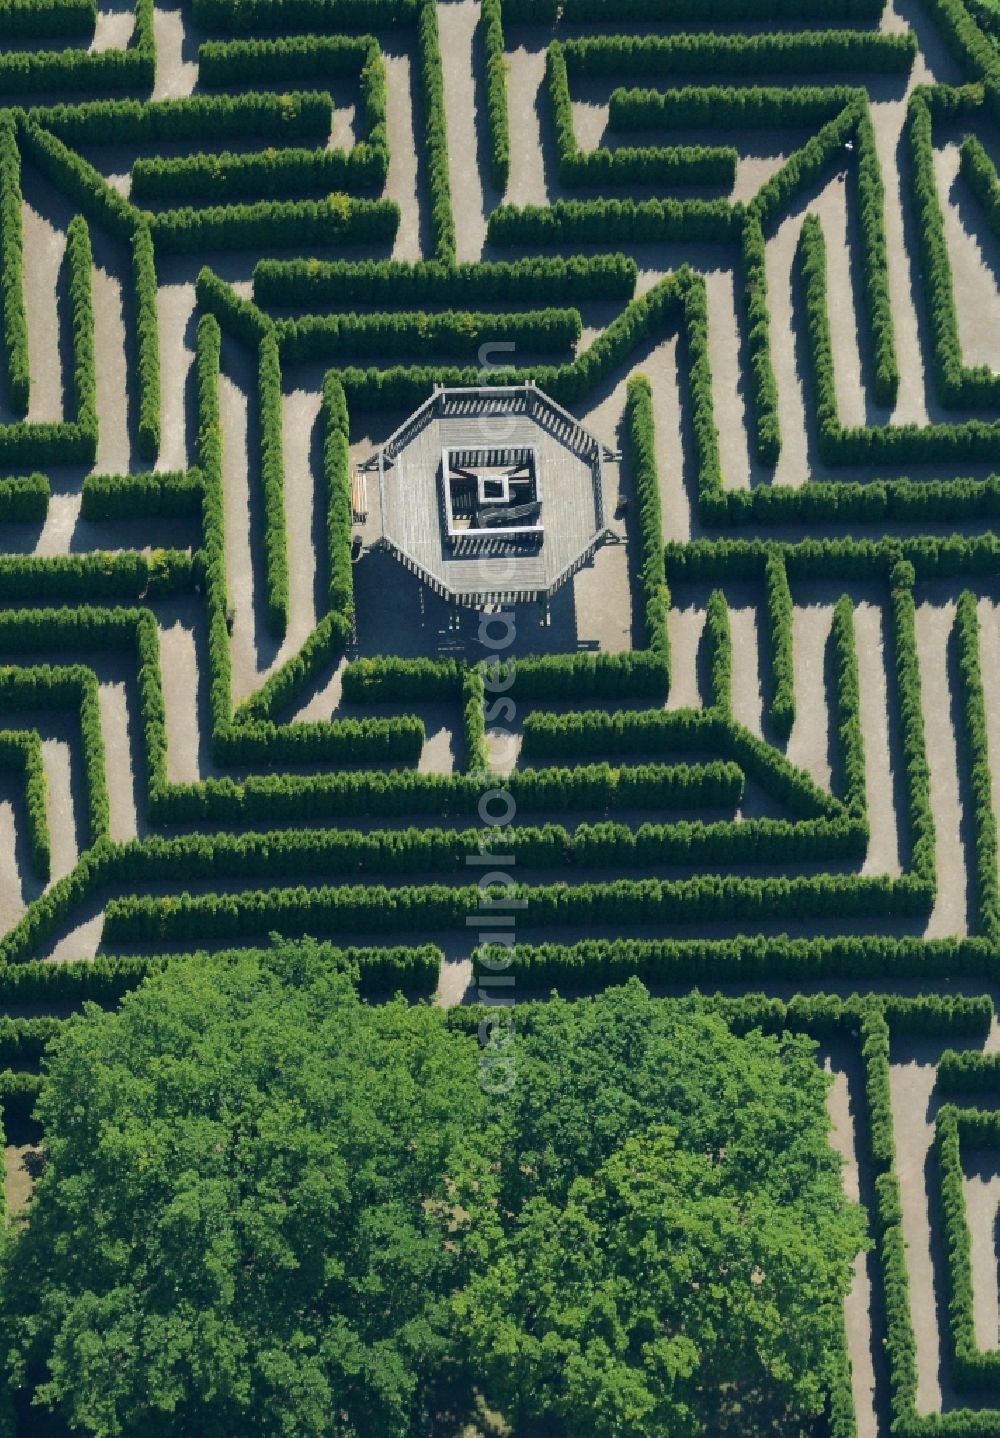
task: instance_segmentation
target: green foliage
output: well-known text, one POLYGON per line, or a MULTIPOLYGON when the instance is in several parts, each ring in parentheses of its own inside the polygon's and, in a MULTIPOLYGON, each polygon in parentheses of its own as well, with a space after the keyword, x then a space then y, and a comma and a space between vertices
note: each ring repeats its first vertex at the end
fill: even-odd
POLYGON ((485 59, 488 129, 489 134, 492 184, 502 193, 506 188, 509 176, 510 150, 507 83, 502 0, 482 0, 479 29, 485 59))
MULTIPOLYGON (((770 325, 766 275, 764 230, 759 215, 752 210, 747 214, 742 231, 742 257, 745 291, 746 346, 752 404, 754 452, 761 463, 775 465, 780 453, 781 439, 778 415, 778 393, 770 353, 770 325)), ((707 353, 707 316, 698 313, 699 340, 704 329, 705 365, 709 363, 707 353)), ((721 489, 721 474, 717 479, 718 461, 717 456, 712 471, 712 489, 721 489)), ((703 391, 706 403, 711 404, 710 373, 709 384, 703 391)))
POLYGON ((258 354, 258 394, 260 437, 260 462, 264 523, 264 584, 267 619, 272 635, 284 637, 288 620, 289 590, 288 557, 284 500, 283 419, 282 381, 277 339, 272 334, 262 338, 258 354))
POLYGON ((618 199, 604 198, 584 201, 559 199, 550 205, 499 205, 489 214, 487 240, 498 245, 600 243, 685 240, 728 240, 735 231, 735 210, 726 200, 618 199))
MULTIPOLYGON (((155 50, 151 42, 152 24, 152 5, 149 0, 138 0, 136 7, 136 43, 126 49, 114 48, 95 51, 72 47, 53 50, 5 49, 0 56, 0 88, 6 96, 29 95, 79 89, 120 91, 152 88, 155 76, 155 50), (143 43, 143 11, 148 11, 150 43, 143 43)), ((30 10, 35 11, 35 2, 31 0, 30 10)))
POLYGON ((823 1411, 848 1275, 845 1260, 862 1242, 862 1226, 838 1193, 839 1164, 828 1152, 821 1109, 823 1084, 802 1039, 733 1038, 719 1017, 690 1004, 656 1005, 635 984, 592 1002, 545 1004, 533 1012, 516 1048, 517 1082, 499 1114, 499 1212, 487 1236, 484 1259, 456 1303, 489 1397, 520 1428, 568 1429, 582 1411, 593 1433, 719 1431, 734 1408, 753 1431, 777 1416, 823 1411), (810 1172, 837 1213, 821 1237, 802 1203, 805 1173, 810 1172), (779 1309, 781 1334, 803 1347, 786 1368, 766 1330, 779 1309), (704 1285, 696 1276, 707 1261, 714 1272, 745 1275, 735 1284, 704 1285), (711 1095, 718 1064, 733 1086, 723 1107, 711 1095), (769 1173, 763 1149, 784 1154, 779 1170, 769 1173), (760 1145, 764 1128, 775 1144, 760 1145), (768 1276, 754 1287, 753 1270, 768 1276))
POLYGON ((203 152, 186 156, 139 157, 133 166, 132 199, 162 203, 180 198, 219 202, 277 196, 284 197, 379 186, 385 182, 384 155, 356 147, 350 151, 291 147, 257 152, 203 152))
POLYGON ((957 1050, 947 1049, 941 1056, 936 1073, 936 1087, 939 1093, 952 1096, 1000 1089, 1000 1055, 993 1053, 984 1053, 973 1050, 957 1050))
POLYGON ((662 545, 663 525, 655 442, 651 387, 645 375, 633 375, 629 380, 627 392, 627 420, 633 485, 635 494, 640 558, 638 578, 643 604, 646 645, 652 656, 663 664, 665 688, 669 680, 669 641, 667 619, 670 599, 665 580, 662 545))
POLYGON ((978 620, 975 595, 966 590, 959 598, 956 616, 956 635, 958 654, 959 693, 971 766, 970 776, 971 804, 975 836, 973 884, 979 931, 992 940, 1000 930, 1000 881, 998 877, 997 823, 993 805, 992 780, 987 732, 987 712, 983 683, 978 620))
POLYGON ((50 490, 49 481, 43 474, 37 474, 0 479, 0 519, 17 522, 36 522, 44 519, 47 512, 50 490))
MULTIPOLYGON (((883 0, 826 0, 714 0, 712 12, 712 20, 771 20, 790 19, 796 22, 810 17, 828 22, 832 20, 877 20, 882 12, 883 0)), ((620 0, 615 11, 616 22, 649 20, 663 21, 702 20, 705 12, 699 0, 620 0)), ((601 0, 567 0, 562 9, 566 19, 577 21, 606 19, 601 0)), ((533 18, 536 11, 545 11, 550 0, 507 0, 507 4, 523 7, 533 18)))
MULTIPOLYGON (((515 1052, 517 1083, 503 1106, 482 1092, 511 1056, 495 1039, 482 1058, 475 1036, 435 1008, 361 1004, 337 954, 310 942, 241 955, 197 956, 156 969, 115 1015, 92 1011, 59 1027, 39 1104, 49 1155, 26 1226, 14 1233, 3 1286, 13 1376, 81 1431, 195 1429, 238 1434, 250 1419, 259 1433, 326 1434, 330 1411, 340 1412, 345 1434, 379 1432, 401 1438, 445 1413, 471 1413, 473 1386, 510 1422, 562 1423, 569 1399, 617 1425, 626 1400, 654 1425, 709 1431, 723 1405, 800 1422, 824 1410, 842 1337, 840 1309, 863 1233, 860 1212, 846 1203, 824 1104, 826 1085, 810 1040, 789 1034, 761 1034, 736 1037, 714 1004, 654 1001, 636 984, 585 1004, 548 1003, 529 1010, 515 1052), (684 1335, 672 1340, 674 1383, 657 1383, 662 1357, 634 1341, 646 1314, 674 1314, 681 1307, 684 1335), (606 1273, 617 1272, 615 1341, 595 1337, 591 1316, 606 1311, 606 1273), (628 1223, 640 1222, 649 1251, 633 1269, 622 1248, 628 1223), (517 1363, 502 1362, 486 1341, 501 1330, 517 1363), (554 1322, 557 1295, 572 1301, 570 1322, 554 1322), (541 1357, 557 1341, 561 1356, 550 1370, 541 1357), (538 1265, 560 1278, 539 1283, 538 1265), (198 1159, 179 1166, 178 1149, 198 1159)), ((128 983, 136 961, 100 959, 128 983)), ((737 1004, 732 1017, 750 1028, 754 1015, 737 1004)))
POLYGON ((523 260, 490 260, 462 265, 443 265, 437 260, 261 260, 253 271, 253 297, 258 305, 298 305, 305 309, 351 305, 385 305, 389 302, 414 304, 442 302, 465 305, 478 301, 564 302, 585 299, 631 299, 636 287, 636 261, 625 255, 532 255, 523 260))
POLYGON ((563 47, 571 74, 637 74, 666 77, 695 73, 744 75, 780 71, 798 74, 838 72, 852 73, 869 67, 878 73, 909 72, 918 49, 916 38, 911 31, 888 33, 872 30, 828 29, 744 34, 704 33, 661 35, 614 34, 570 40, 563 47))
MULTIPOLYGON (((963 362, 955 303, 953 277, 935 171, 931 105, 925 91, 917 90, 910 99, 907 120, 922 274, 926 288, 931 347, 936 385, 941 402, 948 407, 995 404, 1000 396, 1000 378, 986 364, 968 369, 963 362)), ((962 153, 963 172, 981 195, 987 178, 975 149, 967 141, 962 153)))
POLYGON ((960 154, 960 167, 961 173, 985 211, 990 224, 994 231, 1000 230, 1000 184, 996 169, 984 147, 977 137, 970 135, 962 143, 960 154))
POLYGON ((153 241, 148 225, 140 222, 135 228, 132 239, 132 269, 136 295, 139 399, 138 450, 142 458, 151 461, 157 458, 160 441, 160 388, 159 335, 157 311, 157 282, 153 241))
POLYGON ((872 392, 877 402, 884 405, 894 405, 898 392, 899 378, 888 270, 887 246, 885 230, 885 194, 872 122, 866 110, 858 125, 857 197, 859 221, 865 258, 862 268, 863 291, 868 321, 872 333, 874 372, 872 378, 872 392))
POLYGON ((239 249, 280 244, 311 244, 334 245, 365 240, 392 240, 398 227, 400 215, 398 204, 388 200, 359 200, 336 194, 324 200, 263 200, 255 203, 226 205, 201 208, 185 207, 156 213, 149 220, 155 243, 164 253, 190 253, 212 248, 239 249))
POLYGON ((829 464, 872 462, 893 463, 911 459, 924 462, 992 458, 1000 444, 1000 423, 974 420, 958 424, 910 424, 846 428, 839 420, 830 327, 825 243, 819 217, 807 214, 801 230, 798 259, 804 283, 808 345, 815 395, 820 456, 829 464))
POLYGON ((449 174, 447 128, 444 94, 444 81, 439 38, 436 0, 417 0, 417 26, 420 82, 426 123, 424 142, 430 202, 430 219, 434 258, 445 263, 454 263, 456 258, 456 243, 449 174))
MULTIPOLYGON (((543 992, 556 987, 563 994, 615 984, 636 976, 648 984, 740 983, 783 980, 804 984, 826 976, 831 982, 852 978, 868 981, 905 977, 950 976, 959 973, 982 974, 988 953, 978 941, 899 939, 876 935, 803 938, 746 934, 734 939, 586 939, 572 945, 555 942, 515 945, 512 949, 483 946, 480 958, 505 959, 517 982, 543 992)), ((991 1088, 999 1087, 995 1068, 990 1068, 991 1088)), ((793 1003, 809 1002, 799 994, 793 1003)), ((954 1057, 966 1059, 965 1051, 954 1057)))
POLYGON ((707 707, 718 712, 722 718, 730 717, 732 710, 732 646, 728 607, 724 594, 718 589, 710 595, 707 606, 704 639, 708 672, 708 684, 707 707))
POLYGON ((349 417, 343 387, 338 376, 332 371, 324 378, 322 410, 324 439, 323 472, 326 517, 328 601, 331 612, 341 615, 348 626, 353 622, 354 592, 351 553, 353 516, 351 493, 349 417))
POLYGON ((485 700, 485 688, 482 670, 478 667, 470 667, 463 676, 462 691, 463 730, 465 745, 465 768, 471 774, 487 774, 490 768, 489 751, 486 739, 485 700))
POLYGON ((199 95, 150 101, 122 98, 32 108, 32 118, 38 125, 65 141, 83 145, 132 141, 138 145, 203 140, 208 133, 215 139, 259 139, 288 141, 299 137, 319 140, 328 137, 332 118, 332 99, 327 91, 256 92, 251 90, 239 94, 199 95))
POLYGON ((284 30, 332 31, 386 28, 413 22, 422 0, 194 0, 193 15, 195 24, 202 28, 233 32, 284 30))
POLYGON ((952 1382, 959 1391, 991 1386, 1000 1374, 1000 1354, 993 1350, 983 1351, 977 1343, 973 1296, 972 1243, 967 1217, 961 1150, 962 1140, 978 1148, 995 1148, 1000 1142, 1000 1117, 992 1110, 958 1110, 947 1104, 938 1112, 935 1145, 940 1183, 940 1201, 946 1251, 945 1265, 952 1382))
POLYGON ((72 374, 72 393, 78 428, 89 436, 95 451, 98 425, 96 394, 96 360, 94 342, 94 322, 92 296, 92 280, 93 258, 89 228, 83 216, 77 215, 72 218, 67 228, 66 254, 69 273, 69 296, 71 320, 73 365, 72 374))
POLYGON ((591 299, 632 298, 638 271, 634 260, 621 254, 585 256, 534 256, 515 261, 491 261, 448 265, 438 261, 348 260, 344 261, 296 260, 260 260, 254 270, 254 300, 259 304, 298 306, 312 310, 323 306, 346 307, 353 302, 368 305, 446 303, 454 305, 480 301, 564 302, 591 299))
POLYGON ((37 731, 23 731, 8 729, 0 733, 0 770, 17 773, 23 778, 28 837, 32 867, 36 877, 44 883, 49 879, 51 866, 51 848, 47 812, 47 784, 40 739, 37 731))
POLYGON ((132 237, 136 213, 130 203, 105 181, 96 167, 67 145, 61 137, 38 124, 35 119, 29 118, 23 123, 20 133, 25 153, 46 177, 79 206, 83 214, 114 236, 127 240, 132 237))
POLYGON ((20 179, 20 159, 14 125, 6 118, 0 127, 0 303, 2 307, 3 339, 5 349, 7 396, 11 408, 20 415, 27 412, 30 394, 30 372, 23 281, 22 197, 20 179))
POLYGON ((438 351, 465 358, 477 356, 485 343, 509 341, 519 349, 529 352, 556 352, 571 349, 582 333, 582 319, 577 308, 545 308, 511 313, 446 311, 437 313, 424 311, 357 314, 307 315, 299 319, 278 321, 278 333, 283 358, 293 362, 316 358, 356 357, 365 355, 424 356, 438 351))
POLYGON ((6 40, 18 38, 39 38, 51 36, 88 36, 93 34, 97 17, 96 0, 5 0, 0 7, 0 31, 6 40))
POLYGON ((546 54, 548 86, 553 115, 560 181, 567 186, 619 185, 636 184, 676 185, 681 184, 730 186, 735 177, 738 154, 732 147, 697 146, 658 148, 603 148, 586 152, 580 150, 575 137, 567 62, 564 47, 558 42, 552 42, 546 54))
POLYGON ((795 719, 795 697, 793 651, 793 605, 784 558, 780 551, 772 549, 767 554, 765 562, 766 597, 771 644, 771 662, 773 689, 770 711, 771 722, 780 738, 788 738, 795 719))
POLYGON ((736 86, 680 86, 669 90, 616 88, 610 96, 609 123, 616 130, 728 126, 739 130, 760 127, 810 126, 830 121, 847 105, 857 101, 860 92, 853 87, 839 86, 782 87, 754 85, 736 86))
POLYGON ((831 638, 837 681, 836 716, 837 745, 846 804, 852 817, 865 822, 867 813, 865 748, 860 712, 860 688, 853 616, 853 603, 848 595, 843 595, 835 606, 831 638))

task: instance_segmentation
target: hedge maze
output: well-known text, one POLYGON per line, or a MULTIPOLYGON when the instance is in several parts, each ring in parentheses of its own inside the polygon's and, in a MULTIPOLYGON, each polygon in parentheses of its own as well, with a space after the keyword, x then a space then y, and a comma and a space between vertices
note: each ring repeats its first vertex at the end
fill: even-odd
POLYGON ((21 1201, 44 1043, 82 1000, 112 1004, 155 966, 285 935, 317 935, 370 993, 465 999, 475 1024, 500 966, 522 1001, 640 978, 656 993, 714 992, 734 1024, 809 1031, 835 1073, 836 1140, 869 1213, 873 1250, 860 1262, 828 1424, 833 1435, 1000 1435, 995 1219, 969 1213, 972 1174, 1000 1175, 996 987, 1000 942, 996 804, 1000 801, 998 218, 1000 214, 1000 9, 990 0, 455 0, 207 0, 106 11, 82 0, 8 0, 0 6, 0 955, 0 1069, 11 1202, 21 1201), (355 520, 352 474, 433 388, 528 380, 573 412, 606 446, 608 540, 544 615, 519 612, 511 672, 477 641, 477 615, 448 608, 377 547, 377 519, 355 520), (472 946, 484 895, 476 862, 491 842, 509 854, 515 888, 496 882, 485 898, 518 900, 514 947, 472 946), (501 836, 483 831, 479 801, 499 787, 517 812, 501 836))

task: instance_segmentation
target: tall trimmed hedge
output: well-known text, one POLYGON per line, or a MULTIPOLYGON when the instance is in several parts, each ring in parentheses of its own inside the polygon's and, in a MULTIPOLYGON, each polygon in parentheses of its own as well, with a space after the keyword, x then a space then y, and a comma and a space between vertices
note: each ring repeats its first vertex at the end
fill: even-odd
POLYGON ((8 403, 17 414, 27 413, 30 395, 30 374, 27 329, 23 285, 22 197, 20 179, 20 158, 14 124, 6 117, 0 125, 0 294, 8 403))
POLYGON ((159 452, 160 438, 160 375, 157 300, 157 281, 153 241, 148 225, 142 221, 136 225, 132 238, 132 270, 136 296, 139 397, 138 450, 140 457, 149 461, 155 460, 159 452))
POLYGON ((502 0, 482 0, 478 30, 484 54, 487 97, 487 114, 490 148, 492 184, 501 192, 505 190, 509 179, 510 157, 510 144, 507 82, 502 0))

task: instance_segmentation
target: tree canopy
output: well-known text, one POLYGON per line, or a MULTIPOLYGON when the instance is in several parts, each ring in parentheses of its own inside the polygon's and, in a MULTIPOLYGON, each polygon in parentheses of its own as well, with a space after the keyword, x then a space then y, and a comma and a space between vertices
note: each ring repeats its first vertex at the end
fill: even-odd
POLYGON ((592 1000, 524 1006, 516 1047, 516 1081, 510 1095, 492 1099, 478 1085, 478 1038, 453 1014, 400 1001, 371 1007, 314 944, 279 944, 270 955, 171 964, 109 1014, 94 1009, 66 1024, 53 1049, 41 1104, 48 1159, 25 1225, 11 1235, 5 1258, 4 1335, 13 1382, 80 1432, 107 1435, 410 1435, 459 1432, 479 1400, 504 1417, 514 1431, 616 1438, 699 1434, 764 1413, 796 1425, 824 1407, 829 1356, 842 1337, 841 1305, 862 1235, 860 1212, 847 1203, 824 1109, 825 1080, 808 1039, 734 1035, 701 1000, 652 1000, 637 981, 592 1000))

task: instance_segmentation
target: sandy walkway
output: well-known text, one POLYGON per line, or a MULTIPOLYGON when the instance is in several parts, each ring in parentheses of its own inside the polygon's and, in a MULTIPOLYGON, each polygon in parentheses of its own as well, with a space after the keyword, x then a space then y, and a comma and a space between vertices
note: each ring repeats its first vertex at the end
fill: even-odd
POLYGON ((830 749, 830 702, 826 682, 826 655, 833 618, 833 605, 824 603, 795 608, 793 615, 793 661, 796 714, 787 749, 788 760, 804 769, 823 789, 829 789, 831 782, 830 749))
POLYGON ((414 62, 409 53, 385 54, 387 73, 387 119, 389 154, 389 166, 384 195, 400 204, 402 215, 392 252, 394 259, 413 260, 421 258, 421 201, 419 185, 414 104, 414 85, 419 82, 414 62))

